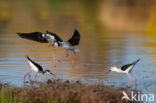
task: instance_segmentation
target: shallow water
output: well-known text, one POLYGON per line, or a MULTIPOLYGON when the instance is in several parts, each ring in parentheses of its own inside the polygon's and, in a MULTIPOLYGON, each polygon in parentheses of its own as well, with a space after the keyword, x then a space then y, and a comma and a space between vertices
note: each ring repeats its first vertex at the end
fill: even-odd
MULTIPOLYGON (((42 65, 45 68, 49 69, 61 79, 76 80, 80 80, 84 82, 91 83, 102 83, 106 84, 119 86, 124 85, 124 86, 128 85, 129 80, 127 75, 123 74, 113 73, 104 73, 112 66, 116 66, 120 67, 124 64, 130 63, 140 58, 141 58, 140 62, 134 67, 133 74, 137 76, 138 82, 138 88, 145 92, 152 93, 156 93, 156 68, 155 70, 156 64, 156 39, 152 32, 148 33, 147 31, 144 31, 145 27, 147 21, 150 22, 149 18, 143 18, 139 15, 133 17, 143 19, 142 22, 135 20, 131 19, 126 16, 124 20, 128 23, 122 24, 117 24, 110 22, 107 25, 106 21, 109 22, 108 17, 104 18, 107 14, 106 10, 110 11, 109 10, 110 3, 96 2, 97 9, 94 7, 92 11, 85 9, 92 5, 82 2, 69 2, 65 3, 63 2, 58 4, 55 1, 55 4, 51 3, 51 5, 55 5, 55 7, 49 6, 49 3, 45 2, 45 4, 40 1, 37 6, 34 2, 29 9, 28 5, 29 3, 17 2, 14 10, 12 10, 12 13, 8 14, 12 20, 8 19, 7 23, 2 24, 2 29, 0 33, 0 81, 10 83, 19 86, 23 86, 23 77, 30 69, 25 57, 27 55, 35 61, 42 65), (76 27, 80 31, 81 37, 80 45, 75 48, 80 48, 80 52, 77 54, 75 68, 72 68, 72 53, 70 53, 69 57, 62 60, 62 63, 58 63, 56 68, 53 67, 54 63, 52 59, 52 48, 47 44, 43 44, 23 39, 17 36, 15 32, 20 32, 43 31, 48 30, 56 33, 66 40, 71 37, 76 27), (132 26, 129 26, 129 21, 133 21, 132 26), (78 9, 81 5, 82 10, 78 9), (23 12, 28 13, 24 16, 23 12), (70 7, 68 5, 74 5, 70 7), (89 15, 95 15, 90 17, 89 15), (138 23, 140 27, 138 29, 138 23), (104 11, 100 10, 104 9, 104 11)), ((62 48, 56 48, 57 57, 62 57, 66 54, 62 48)), ((48 75, 44 76, 42 75, 38 75, 37 81, 44 81, 52 77, 48 75)), ((32 73, 31 75, 32 79, 35 74, 36 73, 32 73)), ((121 13, 117 15, 122 16, 125 12, 121 13)), ((110 10, 112 13, 115 8, 110 10)), ((124 22, 120 18, 119 21, 124 22)), ((133 85, 134 88, 134 82, 133 85)))

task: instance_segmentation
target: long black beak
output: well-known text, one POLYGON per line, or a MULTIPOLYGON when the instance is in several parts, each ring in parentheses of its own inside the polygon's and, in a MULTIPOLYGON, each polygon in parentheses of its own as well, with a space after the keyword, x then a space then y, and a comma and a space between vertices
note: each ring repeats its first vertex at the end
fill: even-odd
POLYGON ((50 72, 50 74, 56 76, 55 74, 50 72))
POLYGON ((108 73, 112 71, 110 69, 105 72, 106 73, 108 73))

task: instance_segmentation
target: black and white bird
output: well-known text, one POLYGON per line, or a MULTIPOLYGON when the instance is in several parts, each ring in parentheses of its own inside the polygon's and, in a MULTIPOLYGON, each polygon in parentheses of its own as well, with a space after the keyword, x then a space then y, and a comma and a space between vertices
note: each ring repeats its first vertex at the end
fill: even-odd
POLYGON ((25 79, 27 75, 33 71, 37 73, 36 74, 34 78, 35 83, 36 81, 36 79, 38 72, 44 74, 50 74, 56 76, 55 74, 54 74, 49 70, 48 69, 44 70, 41 65, 40 65, 37 63, 33 61, 27 56, 26 57, 28 62, 31 68, 31 72, 30 70, 27 74, 24 75, 24 82, 25 84, 25 79))
MULTIPOLYGON (((52 44, 53 50, 53 54, 54 60, 56 60, 55 53, 55 47, 63 47, 66 51, 66 57, 68 56, 68 52, 71 51, 73 52, 74 56, 75 59, 75 55, 78 51, 79 53, 79 49, 74 48, 74 46, 78 45, 80 41, 80 35, 78 31, 76 29, 72 37, 67 41, 63 41, 59 36, 54 33, 46 31, 46 33, 37 32, 27 33, 17 33, 20 37, 31 40, 36 41, 42 43, 46 43, 50 42, 51 46, 52 44)), ((56 64, 55 65, 56 67, 56 64)))
POLYGON ((129 74, 131 74, 131 75, 135 80, 135 84, 137 81, 136 77, 132 74, 132 71, 137 62, 138 62, 141 60, 139 59, 137 60, 132 63, 124 65, 119 68, 115 67, 111 67, 108 71, 114 71, 115 72, 127 74, 129 79, 130 79, 129 86, 131 85, 132 81, 132 79, 129 74))

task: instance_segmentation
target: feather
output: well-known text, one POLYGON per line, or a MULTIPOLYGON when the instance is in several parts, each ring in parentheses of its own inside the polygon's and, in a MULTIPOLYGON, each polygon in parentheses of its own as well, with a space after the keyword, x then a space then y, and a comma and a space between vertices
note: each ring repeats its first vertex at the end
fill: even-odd
POLYGON ((80 35, 78 31, 76 29, 73 35, 68 41, 72 46, 78 45, 80 40, 80 35))
POLYGON ((22 38, 23 38, 35 41, 42 43, 48 43, 47 39, 46 39, 43 37, 42 36, 43 33, 39 32, 33 32, 31 33, 16 33, 22 38))

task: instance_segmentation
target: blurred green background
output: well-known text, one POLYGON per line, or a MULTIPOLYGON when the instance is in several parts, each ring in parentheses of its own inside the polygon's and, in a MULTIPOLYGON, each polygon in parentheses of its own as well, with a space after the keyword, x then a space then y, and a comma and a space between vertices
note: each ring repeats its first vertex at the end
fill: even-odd
MULTIPOLYGON (((18 31, 26 32, 31 31, 41 31, 50 30, 61 34, 65 32, 72 31, 76 28, 84 32, 88 31, 96 33, 96 32, 113 31, 118 32, 122 31, 129 32, 133 31, 134 32, 151 32, 148 34, 153 36, 156 31, 155 29, 156 25, 156 4, 155 0, 0 0, 0 32, 3 33, 3 32, 11 34, 18 31)), ((106 35, 106 33, 101 33, 102 35, 106 35)))

